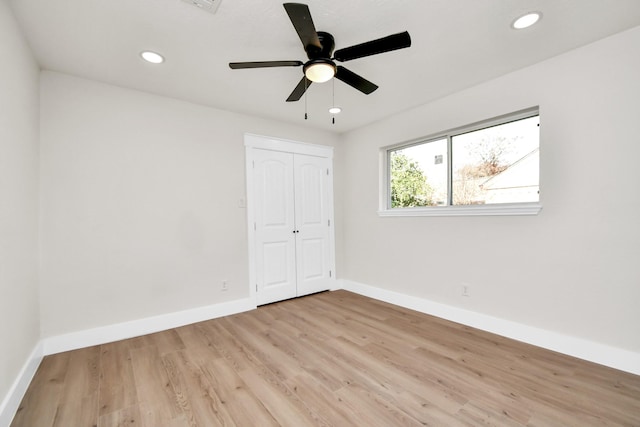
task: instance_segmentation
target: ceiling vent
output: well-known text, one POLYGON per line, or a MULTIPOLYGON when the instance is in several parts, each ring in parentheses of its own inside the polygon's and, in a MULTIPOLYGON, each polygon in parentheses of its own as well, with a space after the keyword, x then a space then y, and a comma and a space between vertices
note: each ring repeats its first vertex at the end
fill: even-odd
POLYGON ((184 1, 210 13, 215 14, 222 0, 182 0, 184 1))

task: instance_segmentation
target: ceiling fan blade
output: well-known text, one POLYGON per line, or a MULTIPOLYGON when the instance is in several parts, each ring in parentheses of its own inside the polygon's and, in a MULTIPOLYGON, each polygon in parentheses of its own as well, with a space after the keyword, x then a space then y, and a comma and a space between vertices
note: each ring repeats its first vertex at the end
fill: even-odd
POLYGON ((284 3, 283 5, 295 29, 298 34, 306 52, 313 51, 320 51, 322 47, 315 28, 308 6, 304 4, 294 3, 284 3))
POLYGON ((286 101, 288 102, 297 101, 301 98, 307 89, 313 82, 304 76, 293 91, 289 96, 286 101))
POLYGON ((392 35, 353 46, 337 50, 334 54, 334 59, 342 62, 368 56, 387 52, 399 49, 406 48, 411 46, 411 39, 409 33, 407 31, 392 35))
POLYGON ((229 67, 232 69, 265 68, 272 67, 302 66, 304 62, 298 61, 256 61, 252 62, 235 62, 229 63, 229 67))
POLYGON ((335 77, 340 80, 347 84, 364 93, 368 95, 376 90, 378 86, 371 82, 365 79, 353 72, 342 66, 337 66, 337 71, 335 77))

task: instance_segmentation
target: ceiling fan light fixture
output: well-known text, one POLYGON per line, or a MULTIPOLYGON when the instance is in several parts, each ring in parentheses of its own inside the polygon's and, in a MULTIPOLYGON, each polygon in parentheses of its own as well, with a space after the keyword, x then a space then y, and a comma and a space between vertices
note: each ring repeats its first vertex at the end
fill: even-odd
POLYGON ((304 73, 307 79, 313 82, 318 83, 322 83, 328 81, 335 76, 336 70, 336 66, 332 61, 328 60, 320 59, 316 59, 308 62, 304 67, 304 73))
POLYGON ((541 19, 542 15, 540 12, 530 12, 514 20, 512 24, 512 28, 519 30, 520 29, 524 29, 529 27, 535 24, 541 19))
POLYGON ((342 111, 341 107, 334 106, 334 107, 329 108, 329 113, 332 114, 338 114, 342 111))

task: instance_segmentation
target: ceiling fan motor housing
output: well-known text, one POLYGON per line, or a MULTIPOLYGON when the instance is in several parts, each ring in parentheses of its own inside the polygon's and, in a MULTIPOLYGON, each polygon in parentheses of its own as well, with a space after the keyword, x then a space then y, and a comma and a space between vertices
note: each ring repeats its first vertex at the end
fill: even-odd
POLYGON ((330 59, 334 51, 335 45, 334 37, 329 33, 321 31, 317 31, 317 35, 321 45, 321 49, 318 49, 318 47, 312 44, 307 45, 305 48, 308 58, 311 60, 319 58, 323 58, 330 59))

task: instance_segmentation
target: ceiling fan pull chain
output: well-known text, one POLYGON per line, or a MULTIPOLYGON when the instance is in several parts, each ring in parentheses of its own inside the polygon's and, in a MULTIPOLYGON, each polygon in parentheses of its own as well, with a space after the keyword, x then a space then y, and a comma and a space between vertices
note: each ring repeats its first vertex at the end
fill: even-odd
MULTIPOLYGON (((335 107, 335 79, 332 79, 332 108, 335 107)), ((332 114, 332 124, 335 125, 335 115, 332 114)))
POLYGON ((308 118, 307 111, 307 89, 308 89, 306 77, 305 78, 304 80, 305 84, 305 90, 304 94, 305 104, 305 115, 304 117, 306 121, 308 118))

